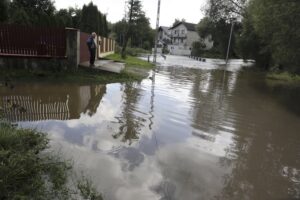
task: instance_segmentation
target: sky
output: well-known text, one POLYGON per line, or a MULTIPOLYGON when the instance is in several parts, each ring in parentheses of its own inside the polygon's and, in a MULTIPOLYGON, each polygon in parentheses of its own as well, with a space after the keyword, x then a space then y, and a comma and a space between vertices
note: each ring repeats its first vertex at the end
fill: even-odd
MULTIPOLYGON (((171 26, 176 18, 181 19, 185 18, 186 22, 194 23, 198 23, 202 19, 204 15, 201 9, 205 6, 206 0, 161 0, 161 7, 160 26, 171 26)), ((108 21, 114 23, 122 19, 124 15, 125 5, 125 0, 92 0, 98 7, 101 12, 107 14, 108 21)), ((146 16, 150 19, 151 27, 155 28, 156 24, 157 0, 141 0, 143 5, 143 9, 146 13, 146 16)), ((82 8, 83 4, 88 4, 91 0, 55 0, 55 4, 57 9, 72 7, 78 6, 78 8, 82 8)))

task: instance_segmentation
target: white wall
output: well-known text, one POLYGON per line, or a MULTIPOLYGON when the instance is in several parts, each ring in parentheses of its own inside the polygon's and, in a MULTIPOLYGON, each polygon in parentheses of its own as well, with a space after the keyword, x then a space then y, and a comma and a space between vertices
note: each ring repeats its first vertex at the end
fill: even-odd
POLYGON ((163 45, 162 44, 161 40, 162 41, 171 41, 171 39, 168 34, 165 34, 167 33, 163 30, 160 30, 158 34, 158 38, 159 44, 163 45))
POLYGON ((192 44, 195 42, 200 40, 200 38, 197 32, 193 31, 188 31, 185 25, 183 24, 180 25, 176 27, 177 28, 172 29, 172 36, 175 37, 180 37, 178 38, 173 38, 172 43, 172 45, 168 45, 168 48, 170 52, 170 54, 177 55, 189 55, 191 54, 192 44))
POLYGON ((212 48, 214 43, 212 40, 212 36, 210 34, 209 36, 203 39, 204 38, 201 38, 203 43, 206 45, 205 51, 206 50, 208 50, 212 48))
POLYGON ((192 44, 197 41, 200 41, 200 37, 198 33, 194 31, 188 31, 187 36, 188 40, 187 38, 187 45, 190 47, 192 47, 192 44))
POLYGON ((187 56, 191 55, 191 49, 190 51, 189 47, 174 45, 168 45, 168 49, 171 55, 183 55, 187 56))
MULTIPOLYGON (((199 35, 196 31, 188 31, 184 24, 181 24, 175 28, 171 30, 171 34, 173 38, 172 40, 172 44, 168 45, 168 49, 172 55, 190 55, 193 43, 199 41, 201 39, 199 35), (178 37, 180 38, 175 38, 178 37)), ((211 36, 210 36, 203 39, 201 40, 205 43, 206 47, 205 49, 208 50, 212 48, 213 46, 213 41, 211 40, 211 36)))
MULTIPOLYGON (((176 27, 177 28, 172 29, 171 33, 172 37, 187 37, 187 32, 188 34, 187 28, 182 24, 176 27)), ((185 39, 183 39, 183 41, 180 39, 176 39, 174 40, 173 38, 172 43, 174 45, 180 45, 182 46, 187 45, 187 40, 185 39)))

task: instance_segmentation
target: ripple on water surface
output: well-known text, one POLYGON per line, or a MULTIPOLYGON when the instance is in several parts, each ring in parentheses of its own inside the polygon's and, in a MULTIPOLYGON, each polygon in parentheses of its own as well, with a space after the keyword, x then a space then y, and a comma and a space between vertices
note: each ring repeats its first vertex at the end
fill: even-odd
MULTIPOLYGON (((77 170, 84 170, 107 199, 190 199, 279 199, 300 198, 299 172, 300 168, 300 123, 298 114, 288 106, 292 102, 293 106, 300 101, 297 95, 288 100, 287 90, 271 88, 262 81, 257 81, 257 75, 249 72, 239 72, 241 65, 247 65, 238 60, 232 60, 226 69, 222 60, 208 60, 204 63, 184 57, 168 56, 166 60, 158 58, 160 65, 155 71, 152 80, 146 79, 140 83, 109 84, 105 85, 49 84, 37 84, 31 83, 17 85, 14 90, 1 86, 0 91, 1 103, 7 117, 21 126, 37 128, 50 134, 52 148, 59 151, 67 158, 73 158, 77 170)), ((293 93, 300 91, 296 88, 293 93)))

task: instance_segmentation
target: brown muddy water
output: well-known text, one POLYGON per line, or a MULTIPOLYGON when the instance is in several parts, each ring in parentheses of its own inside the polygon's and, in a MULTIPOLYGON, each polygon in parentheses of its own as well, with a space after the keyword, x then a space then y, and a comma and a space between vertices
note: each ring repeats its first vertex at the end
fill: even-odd
POLYGON ((105 85, 47 84, 18 84, 12 89, 1 85, 0 96, 6 117, 10 120, 18 123, 20 127, 29 127, 48 132, 52 149, 61 153, 65 158, 74 160, 75 168, 90 177, 106 199, 117 200, 165 200, 174 199, 183 200, 216 199, 263 199, 300 199, 300 88, 296 86, 282 86, 265 81, 262 74, 240 69, 235 66, 223 71, 223 67, 213 63, 209 67, 198 66, 189 67, 175 66, 165 63, 158 67, 151 79, 146 79, 140 83, 109 84, 105 85))

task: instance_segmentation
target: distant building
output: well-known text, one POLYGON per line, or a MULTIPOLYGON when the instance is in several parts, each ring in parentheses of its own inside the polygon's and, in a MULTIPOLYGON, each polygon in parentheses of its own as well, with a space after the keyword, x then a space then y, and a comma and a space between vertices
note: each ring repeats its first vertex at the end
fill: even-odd
POLYGON ((160 28, 159 26, 158 33, 158 43, 160 46, 161 47, 171 44, 171 31, 168 29, 170 29, 169 27, 161 26, 160 28))
POLYGON ((170 53, 170 54, 177 55, 190 55, 191 53, 193 43, 202 40, 202 42, 206 45, 205 49, 209 49, 213 47, 213 42, 210 37, 206 37, 208 38, 201 39, 198 33, 197 34, 196 26, 198 25, 194 24, 185 22, 180 22, 173 26, 173 27, 169 28, 169 33, 168 31, 171 41, 170 45, 169 43, 168 45, 168 49, 170 53))

